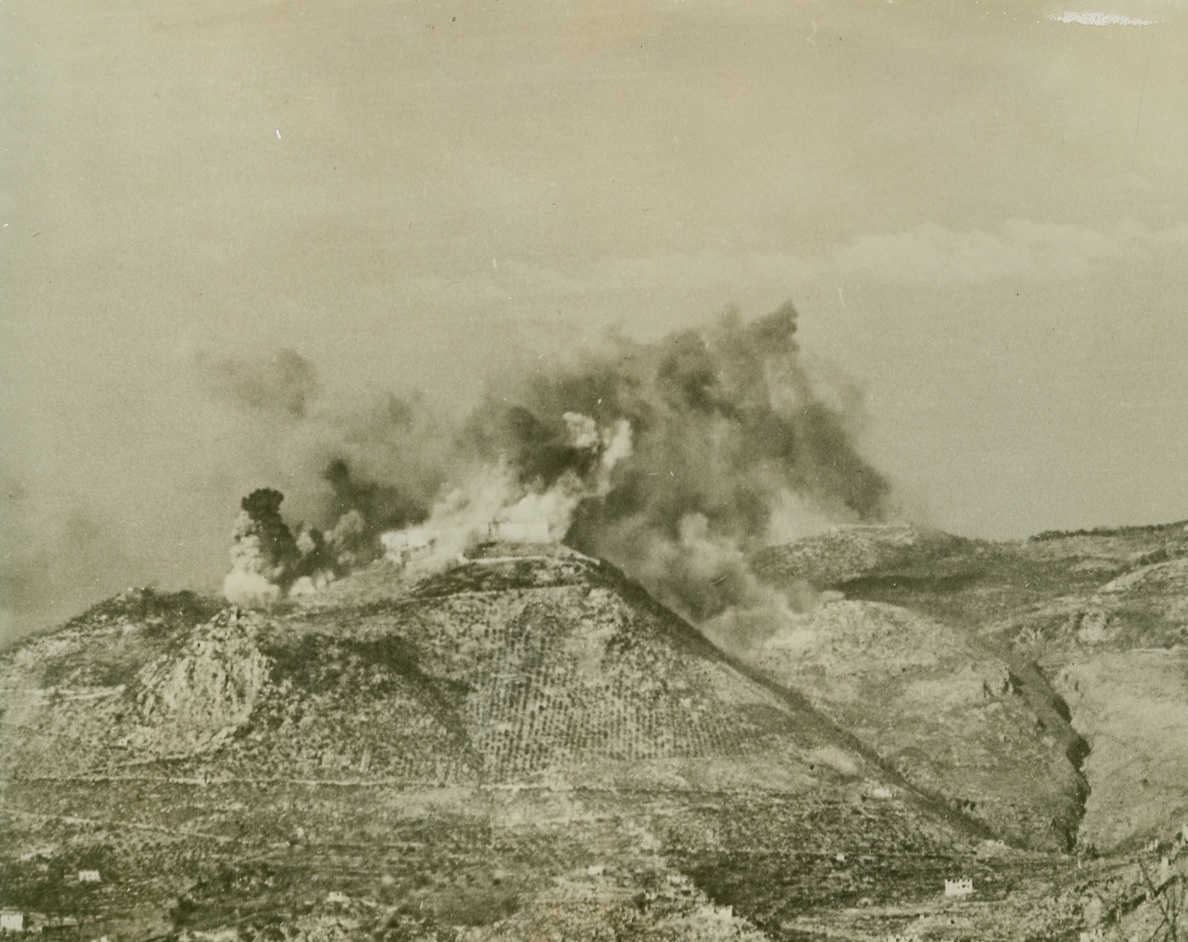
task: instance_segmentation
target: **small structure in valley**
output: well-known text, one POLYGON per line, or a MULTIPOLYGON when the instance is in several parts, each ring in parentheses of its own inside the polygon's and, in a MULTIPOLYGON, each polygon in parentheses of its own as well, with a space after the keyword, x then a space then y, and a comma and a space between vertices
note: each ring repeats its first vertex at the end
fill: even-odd
POLYGON ((951 897, 957 898, 969 896, 974 893, 974 887, 972 878, 960 878, 952 880, 946 879, 944 886, 944 896, 951 897))
POLYGON ((102 881, 98 870, 79 870, 77 878, 79 883, 98 883, 102 881))

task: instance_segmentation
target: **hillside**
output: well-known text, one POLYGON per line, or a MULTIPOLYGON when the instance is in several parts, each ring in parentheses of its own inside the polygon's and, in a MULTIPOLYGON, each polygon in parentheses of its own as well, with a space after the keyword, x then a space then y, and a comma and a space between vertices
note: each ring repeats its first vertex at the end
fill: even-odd
POLYGON ((4 669, 12 775, 66 777, 116 775, 127 769, 168 765, 172 773, 224 777, 338 777, 428 785, 562 781, 570 786, 621 782, 631 785, 686 782, 813 788, 823 782, 879 773, 846 736, 790 695, 747 678, 699 634, 608 568, 581 557, 478 561, 422 581, 400 598, 352 607, 295 609, 279 617, 228 609, 202 624, 143 624, 103 611, 22 648, 4 669))
POLYGON ((888 570, 894 571, 906 565, 931 565, 933 578, 945 578, 948 574, 945 562, 979 548, 977 543, 939 531, 912 526, 855 525, 835 528, 791 543, 769 547, 756 553, 753 560, 754 568, 772 582, 802 581, 818 587, 834 585, 888 570))
POLYGON ((381 562, 313 595, 255 612, 192 596, 130 591, 0 656, 4 703, 0 888, 5 906, 47 931, 113 939, 242 940, 697 940, 1074 939, 1085 929, 1158 938, 1168 906, 1182 901, 1188 854, 1175 819, 1182 811, 1180 724, 1182 556, 1131 538, 1054 538, 1006 546, 862 527, 766 554, 783 579, 817 585, 823 602, 773 638, 749 666, 726 655, 613 567, 559 547, 490 545, 450 569, 422 576, 381 562), (1131 851, 1092 859, 1085 834, 1116 828, 1131 851), (972 878, 974 896, 945 898, 945 879, 972 878), (1114 679, 1141 670, 1142 682, 1124 695, 1114 679), (1075 832, 1079 857, 1051 852, 1075 832), (791 562, 812 558, 812 581, 791 562), (1072 617, 1093 604, 1107 615, 1072 617))
POLYGON ((921 795, 799 696, 750 674, 610 566, 573 554, 493 555, 410 584, 378 568, 326 598, 263 612, 211 608, 201 599, 129 592, 0 658, 4 700, 5 903, 87 923, 119 939, 231 927, 251 938, 279 918, 311 937, 435 938, 465 925, 489 938, 512 938, 525 927, 630 924, 645 932, 705 932, 704 938, 740 938, 863 899, 865 906, 935 898, 944 876, 957 871, 1015 873, 1017 861, 980 862, 972 855, 985 831, 921 795), (91 886, 71 877, 81 868, 100 870, 104 880, 91 886))
POLYGON ((755 663, 779 681, 804 692, 812 704, 853 733, 916 785, 946 798, 1002 838, 1022 846, 1065 850, 1075 839, 1087 788, 1077 768, 1078 735, 1058 716, 1053 727, 1038 728, 1037 717, 1020 693, 1020 681, 1004 662, 958 630, 909 610, 884 603, 836 600, 819 606, 769 641, 755 657, 755 663))
MULTIPOLYGON (((862 528, 858 534, 842 529, 808 542, 765 550, 756 563, 774 581, 798 578, 857 602, 891 605, 918 616, 1009 666, 1036 717, 1044 726, 1042 738, 1062 739, 1061 726, 1070 728, 1089 746, 1081 767, 1090 788, 1077 834, 1080 847, 1102 852, 1141 846, 1188 817, 1188 690, 1188 534, 1183 523, 1068 533, 1045 533, 1025 542, 999 543, 932 537, 918 540, 900 528, 862 528)), ((891 693, 866 705, 872 715, 897 707, 891 693)))

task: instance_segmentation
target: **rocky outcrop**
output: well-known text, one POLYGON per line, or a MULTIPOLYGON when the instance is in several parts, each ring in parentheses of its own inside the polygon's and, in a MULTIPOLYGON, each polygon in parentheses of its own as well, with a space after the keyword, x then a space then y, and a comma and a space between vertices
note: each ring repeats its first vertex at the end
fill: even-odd
POLYGON ((140 724, 131 737, 131 744, 159 756, 195 753, 216 746, 248 721, 269 675, 269 661, 256 646, 258 627, 255 616, 229 609, 196 630, 178 656, 166 655, 145 666, 139 674, 141 689, 136 704, 140 724))

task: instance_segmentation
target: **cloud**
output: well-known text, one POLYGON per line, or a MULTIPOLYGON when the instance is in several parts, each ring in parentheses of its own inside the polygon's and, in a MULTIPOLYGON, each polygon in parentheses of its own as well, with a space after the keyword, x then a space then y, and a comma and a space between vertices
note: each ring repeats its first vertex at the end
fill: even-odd
POLYGON ((996 231, 979 230, 957 231, 930 222, 904 232, 861 236, 835 253, 835 265, 845 274, 909 286, 944 286, 982 284, 1008 280, 1045 281, 1084 277, 1099 265, 1120 259, 1130 253, 1184 245, 1188 235, 1184 227, 1152 230, 1127 220, 1110 231, 1057 223, 1010 219, 996 231))
POLYGON ((1128 219, 1104 228, 1015 218, 1005 220, 995 228, 960 230, 929 222, 905 231, 863 234, 833 250, 804 253, 767 248, 623 256, 549 264, 502 258, 455 281, 428 274, 409 280, 409 293, 432 302, 473 307, 510 302, 518 311, 535 304, 541 310, 577 299, 615 302, 622 296, 647 297, 654 308, 674 299, 687 305, 690 298, 701 298, 711 310, 723 296, 738 302, 741 286, 756 297, 785 296, 838 276, 906 286, 943 286, 982 285, 1003 281, 1047 282, 1088 276, 1099 266, 1130 257, 1134 253, 1188 248, 1188 226, 1153 229, 1128 219))
POLYGON ((821 272, 821 260, 786 252, 725 251, 709 249, 698 252, 678 252, 639 256, 614 256, 549 265, 512 258, 496 259, 460 278, 452 279, 437 275, 424 275, 407 280, 404 287, 411 294, 441 303, 477 305, 497 302, 613 295, 625 292, 685 293, 758 282, 779 284, 786 290, 801 285, 821 272))
POLYGON ((1134 26, 1138 27, 1154 25, 1159 21, 1137 18, 1115 13, 1065 11, 1059 14, 1047 14, 1046 19, 1059 23, 1092 26, 1134 26))

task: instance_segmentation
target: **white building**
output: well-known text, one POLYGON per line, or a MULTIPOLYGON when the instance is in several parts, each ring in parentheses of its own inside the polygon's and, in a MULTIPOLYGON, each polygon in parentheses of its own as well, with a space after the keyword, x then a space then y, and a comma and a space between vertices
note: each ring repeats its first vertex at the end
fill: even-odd
POLYGON ((970 878, 961 878, 954 880, 945 879, 944 893, 946 897, 963 897, 972 895, 974 891, 973 880, 970 878))
POLYGON ((98 870, 80 870, 78 873, 78 883, 97 883, 101 882, 100 874, 98 870))
POLYGON ((6 909, 0 911, 0 931, 19 933, 24 931, 24 913, 16 910, 6 909))

